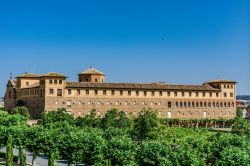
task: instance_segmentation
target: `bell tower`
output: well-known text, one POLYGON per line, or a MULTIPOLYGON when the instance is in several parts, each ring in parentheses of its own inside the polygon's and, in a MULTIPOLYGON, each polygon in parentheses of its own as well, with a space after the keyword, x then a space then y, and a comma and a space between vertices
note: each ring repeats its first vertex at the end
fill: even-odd
POLYGON ((84 71, 79 74, 78 75, 78 81, 81 82, 99 83, 104 83, 105 81, 105 74, 98 70, 92 67, 90 67, 90 68, 84 71))

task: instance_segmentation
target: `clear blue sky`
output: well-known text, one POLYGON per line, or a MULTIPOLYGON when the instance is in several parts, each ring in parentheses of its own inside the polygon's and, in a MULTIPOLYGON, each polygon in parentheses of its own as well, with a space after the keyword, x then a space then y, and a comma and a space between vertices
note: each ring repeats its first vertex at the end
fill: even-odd
POLYGON ((250 20, 250 0, 244 0, 150 0, 71 0, 66 1, 46 0, 14 0, 8 1, 0 0, 0 7, 0 96, 3 96, 7 80, 11 71, 15 77, 23 72, 42 73, 53 71, 67 74, 70 80, 76 80, 77 74, 91 65, 106 73, 108 82, 141 82, 164 81, 168 83, 185 84, 200 84, 205 81, 221 78, 234 80, 238 81, 238 94, 250 94, 250 20))

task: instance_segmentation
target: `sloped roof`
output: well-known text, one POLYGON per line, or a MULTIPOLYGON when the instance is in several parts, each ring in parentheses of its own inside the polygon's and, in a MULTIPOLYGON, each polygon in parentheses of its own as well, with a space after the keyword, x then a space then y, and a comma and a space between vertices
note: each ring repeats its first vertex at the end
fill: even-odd
POLYGON ((28 73, 23 73, 25 74, 20 74, 22 75, 15 77, 18 78, 37 78, 41 76, 40 74, 28 73))
POLYGON ((91 88, 110 89, 131 89, 150 90, 181 90, 200 91, 217 91, 220 90, 212 87, 213 86, 207 85, 179 85, 163 84, 149 83, 145 84, 137 83, 96 83, 78 82, 66 82, 66 87, 69 88, 91 88))
POLYGON ((92 67, 80 73, 81 74, 92 74, 99 75, 103 75, 105 74, 100 71, 92 67))
POLYGON ((17 85, 17 81, 15 80, 10 79, 8 83, 8 84, 12 86, 16 86, 17 85))
POLYGON ((64 75, 59 73, 51 72, 50 73, 41 75, 40 77, 67 77, 64 75))
POLYGON ((229 80, 217 79, 219 80, 214 80, 203 83, 203 84, 216 83, 237 83, 237 82, 233 80, 229 80))

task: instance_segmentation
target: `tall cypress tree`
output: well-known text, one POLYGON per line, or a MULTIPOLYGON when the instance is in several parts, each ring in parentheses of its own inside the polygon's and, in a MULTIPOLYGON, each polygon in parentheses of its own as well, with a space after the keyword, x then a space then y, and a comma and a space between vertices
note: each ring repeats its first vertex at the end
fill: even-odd
POLYGON ((6 165, 9 166, 13 166, 13 140, 11 136, 8 136, 7 144, 6 151, 6 158, 7 160, 6 165))

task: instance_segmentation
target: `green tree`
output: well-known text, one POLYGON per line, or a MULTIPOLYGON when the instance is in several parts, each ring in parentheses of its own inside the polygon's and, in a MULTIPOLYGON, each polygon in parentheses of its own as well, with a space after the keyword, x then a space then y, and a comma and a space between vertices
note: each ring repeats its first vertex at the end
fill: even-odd
POLYGON ((98 118, 96 114, 96 110, 94 109, 92 110, 91 110, 90 114, 84 117, 77 117, 75 120, 75 122, 76 126, 81 127, 91 127, 96 128, 100 127, 100 118, 98 118))
POLYGON ((44 135, 40 136, 42 132, 43 134, 45 129, 41 126, 37 125, 37 126, 32 127, 27 130, 26 134, 27 142, 28 142, 26 147, 28 151, 32 152, 33 153, 32 164, 34 166, 36 165, 36 162, 37 156, 43 152, 43 144, 41 140, 40 142, 42 136, 44 137, 44 135))
POLYGON ((122 136, 117 136, 113 137, 109 140, 107 142, 106 154, 106 158, 110 161, 113 166, 131 166, 136 165, 135 158, 135 146, 130 138, 124 135, 120 135, 122 136))
POLYGON ((241 118, 238 117, 238 119, 237 117, 235 123, 232 128, 232 133, 234 133, 240 135, 244 134, 249 136, 250 138, 250 125, 245 119, 241 118))
POLYGON ((58 109, 57 111, 53 111, 45 112, 43 113, 40 121, 39 120, 39 124, 40 124, 46 127, 48 125, 52 123, 59 122, 68 122, 70 124, 74 124, 74 120, 73 116, 69 114, 66 110, 67 109, 61 108, 63 109, 58 109))
POLYGON ((14 145, 19 151, 19 162, 21 166, 24 166, 26 163, 26 154, 24 152, 25 147, 26 149, 27 141, 27 135, 26 133, 28 129, 26 126, 20 127, 12 126, 14 127, 9 127, 8 130, 10 131, 8 131, 11 136, 12 134, 14 145))
POLYGON ((60 157, 61 155, 64 159, 68 160, 68 165, 70 165, 74 163, 78 163, 82 161, 82 156, 84 152, 83 153, 84 146, 83 142, 85 134, 84 134, 82 129, 75 129, 73 130, 72 130, 68 133, 64 133, 63 132, 62 137, 59 141, 59 145, 60 157))
POLYGON ((83 146, 84 148, 82 149, 83 151, 82 163, 84 163, 88 165, 102 166, 104 161, 104 152, 106 145, 105 139, 102 138, 102 134, 103 134, 101 130, 90 128, 92 129, 84 129, 83 134, 83 146))
POLYGON ((148 142, 143 142, 140 146, 137 152, 137 157, 138 163, 139 165, 148 166, 161 166, 174 165, 171 160, 171 151, 170 147, 166 146, 166 145, 159 141, 146 141, 148 142))
POLYGON ((6 151, 6 161, 7 159, 6 165, 9 166, 13 166, 13 156, 14 158, 13 151, 13 141, 12 136, 8 136, 7 144, 6 151))
POLYGON ((101 125, 103 129, 106 129, 111 127, 127 129, 131 129, 132 127, 132 120, 128 118, 124 111, 119 112, 117 109, 112 109, 108 111, 102 119, 101 121, 101 125))
POLYGON ((11 112, 11 114, 16 114, 21 115, 27 118, 28 120, 30 117, 30 115, 28 111, 27 107, 23 106, 19 106, 14 108, 13 108, 11 112))
POLYGON ((221 154, 221 159, 219 159, 216 163, 216 165, 221 166, 235 165, 244 166, 249 166, 250 164, 250 159, 249 150, 248 152, 240 148, 236 147, 228 147, 224 149, 221 154))
POLYGON ((157 116, 157 113, 151 109, 143 109, 139 114, 134 120, 134 130, 133 132, 135 139, 139 140, 143 140, 153 138, 154 136, 154 132, 157 128, 159 125, 159 120, 157 116))

